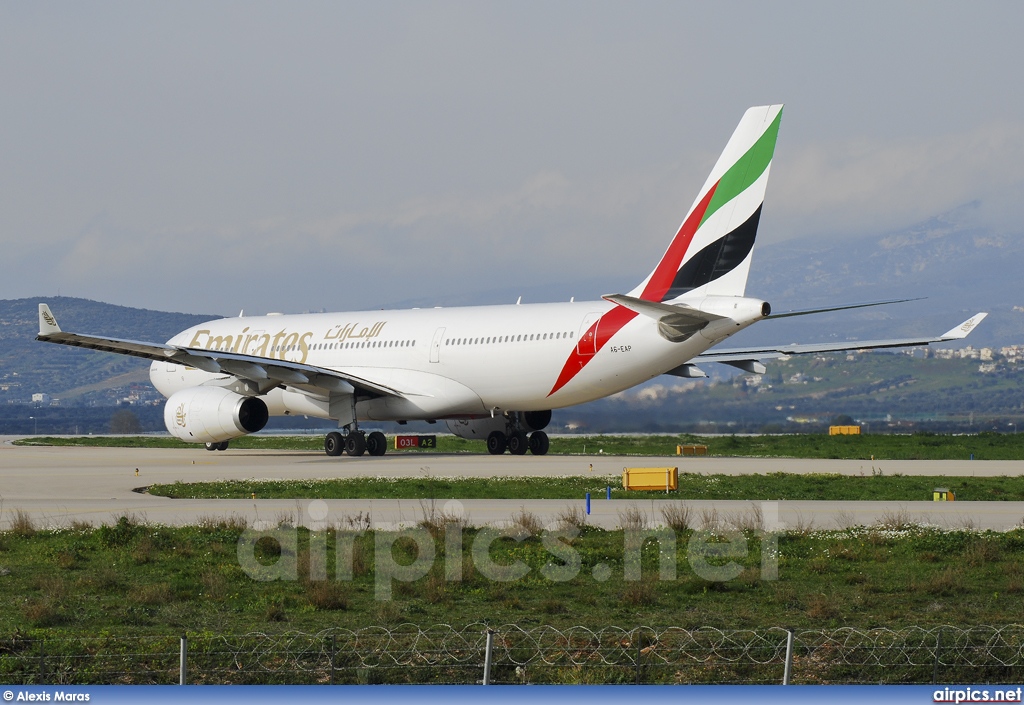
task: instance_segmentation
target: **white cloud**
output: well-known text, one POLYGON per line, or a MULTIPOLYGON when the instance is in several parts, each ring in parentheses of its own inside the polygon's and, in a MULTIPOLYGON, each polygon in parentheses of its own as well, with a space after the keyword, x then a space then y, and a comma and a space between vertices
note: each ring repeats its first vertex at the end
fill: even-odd
POLYGON ((1024 182, 1024 123, 989 123, 962 133, 908 140, 858 140, 821 142, 799 147, 775 160, 768 195, 776 239, 817 234, 879 233, 918 221, 979 198, 985 205, 987 217, 992 224, 1006 224, 1019 217, 1018 195, 1024 182))

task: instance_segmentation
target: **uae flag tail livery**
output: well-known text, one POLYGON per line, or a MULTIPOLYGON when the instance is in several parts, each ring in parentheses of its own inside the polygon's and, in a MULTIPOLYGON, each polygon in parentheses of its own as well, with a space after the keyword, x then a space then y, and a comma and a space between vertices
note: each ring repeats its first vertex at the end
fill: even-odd
MULTIPOLYGON (((584 335, 583 340, 594 340, 598 349, 624 335, 624 329, 640 315, 656 320, 658 333, 669 342, 682 343, 699 332, 711 345, 770 314, 770 306, 764 301, 743 297, 782 113, 783 105, 756 106, 746 111, 655 270, 631 292, 602 297, 618 306, 601 316, 584 335)), ((554 396, 593 361, 582 351, 570 354, 549 394, 554 396)))
POLYGON ((628 295, 646 301, 669 302, 689 293, 691 299, 701 295, 743 296, 751 261, 751 257, 782 114, 783 105, 751 107, 745 113, 656 269, 628 295))

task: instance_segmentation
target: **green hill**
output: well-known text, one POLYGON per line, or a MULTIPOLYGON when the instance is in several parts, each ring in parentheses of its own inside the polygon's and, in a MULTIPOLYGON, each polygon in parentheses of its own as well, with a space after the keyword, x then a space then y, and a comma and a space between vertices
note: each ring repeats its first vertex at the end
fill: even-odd
POLYGON ((938 431, 973 432, 985 430, 1014 431, 1024 422, 1024 365, 995 353, 993 361, 957 357, 948 359, 920 356, 896 353, 876 352, 798 356, 768 362, 766 375, 742 375, 709 381, 660 378, 655 383, 561 412, 560 422, 583 431, 680 431, 718 433, 757 432, 823 432, 835 416, 849 415, 873 432, 938 431))
POLYGON ((149 362, 135 358, 37 342, 35 336, 38 330, 38 303, 46 301, 64 330, 140 340, 162 342, 185 328, 220 316, 173 313, 131 308, 71 297, 42 297, 13 300, 0 300, 0 403, 17 403, 30 401, 33 393, 46 393, 52 397, 70 401, 104 401, 104 391, 140 383, 148 384, 149 362))

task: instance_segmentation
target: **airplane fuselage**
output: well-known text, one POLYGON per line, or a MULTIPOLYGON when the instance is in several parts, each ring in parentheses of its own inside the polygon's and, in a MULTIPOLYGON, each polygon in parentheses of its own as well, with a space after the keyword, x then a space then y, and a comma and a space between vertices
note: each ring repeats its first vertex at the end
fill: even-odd
MULTIPOLYGON (((272 361, 280 360, 334 370, 403 391, 403 396, 359 400, 356 414, 359 419, 396 420, 474 417, 504 412, 560 408, 598 399, 628 389, 682 364, 761 317, 748 314, 717 321, 682 342, 670 342, 658 332, 657 322, 603 300, 584 302, 242 317, 212 321, 190 328, 168 341, 170 345, 240 354, 272 361)), ((166 362, 153 362, 150 374, 154 386, 167 397, 178 391, 228 378, 225 373, 213 373, 166 362)), ((297 383, 299 394, 289 395, 287 387, 275 389, 266 395, 271 415, 294 413, 333 418, 328 405, 309 401, 316 390, 297 383)), ((760 311, 759 302, 737 310, 760 311)), ((735 296, 735 301, 747 303, 753 300, 735 296)))

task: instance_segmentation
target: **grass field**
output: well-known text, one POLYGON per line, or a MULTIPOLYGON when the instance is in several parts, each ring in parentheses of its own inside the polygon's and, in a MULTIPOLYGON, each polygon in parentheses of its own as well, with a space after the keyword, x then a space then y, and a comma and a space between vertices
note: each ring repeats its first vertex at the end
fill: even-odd
MULTIPOLYGON (((613 499, 637 499, 666 498, 664 491, 623 491, 620 477, 570 477, 438 478, 395 479, 371 478, 284 481, 268 480, 247 480, 155 485, 148 487, 149 494, 177 498, 232 499, 262 498, 337 499, 579 499, 589 492, 594 498, 605 497, 606 487, 611 486, 613 499)), ((739 500, 865 500, 918 501, 931 500, 934 487, 945 487, 955 492, 957 500, 1024 501, 1024 477, 941 477, 886 475, 849 476, 826 474, 705 475, 680 473, 678 490, 669 494, 669 498, 739 500)))
MULTIPOLYGON (((674 516, 676 544, 677 577, 659 581, 658 545, 650 540, 641 552, 642 580, 624 580, 624 533, 585 527, 568 545, 579 564, 578 574, 567 580, 550 580, 542 569, 565 564, 537 535, 539 519, 526 514, 520 518, 531 536, 518 542, 507 537, 493 543, 487 556, 501 566, 521 561, 530 569, 525 576, 505 583, 488 579, 470 556, 479 530, 435 522, 429 525, 436 556, 427 573, 411 582, 391 582, 392 600, 375 600, 376 578, 375 535, 371 530, 351 538, 351 580, 313 580, 309 569, 310 532, 284 527, 296 536, 296 579, 259 582, 248 576, 240 566, 236 545, 244 527, 232 521, 209 520, 196 527, 173 528, 143 525, 127 518, 110 527, 77 526, 58 531, 38 531, 21 515, 0 538, 0 634, 60 634, 75 635, 201 632, 314 631, 331 626, 491 622, 557 626, 662 625, 746 628, 779 625, 797 627, 997 624, 1018 622, 1024 586, 1024 528, 1004 533, 938 530, 904 526, 793 532, 778 539, 778 580, 762 580, 762 537, 749 527, 745 534, 747 550, 734 555, 737 577, 720 583, 700 577, 686 560, 693 531, 682 525, 699 523, 682 506, 674 516), (450 564, 462 572, 462 580, 446 579, 446 532, 461 532, 464 552, 450 564)), ((416 552, 408 538, 387 542, 396 563, 408 564, 416 552)), ((338 531, 325 531, 328 578, 336 577, 338 531)), ((261 563, 272 563, 281 549, 264 539, 255 545, 261 563)), ((637 514, 631 519, 637 527, 652 518, 637 514)))
MULTIPOLYGON (((707 445, 709 455, 724 457, 780 457, 828 459, 897 460, 917 459, 928 460, 954 459, 1001 460, 1024 460, 1024 434, 934 435, 936 434, 890 435, 830 436, 822 434, 789 434, 754 436, 698 436, 686 435, 640 436, 616 435, 551 437, 551 454, 664 456, 675 454, 677 445, 696 444, 707 445)), ((39 437, 15 441, 20 445, 41 445, 117 447, 196 448, 168 436, 133 436, 129 437, 39 437)), ((265 436, 256 434, 231 441, 231 448, 322 451, 323 436, 265 436)), ((439 434, 437 453, 485 453, 484 443, 439 434)), ((427 453, 427 451, 396 451, 390 453, 427 453)))

